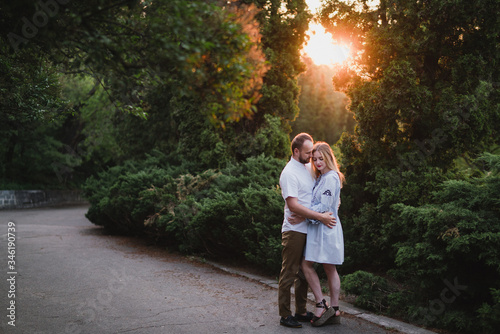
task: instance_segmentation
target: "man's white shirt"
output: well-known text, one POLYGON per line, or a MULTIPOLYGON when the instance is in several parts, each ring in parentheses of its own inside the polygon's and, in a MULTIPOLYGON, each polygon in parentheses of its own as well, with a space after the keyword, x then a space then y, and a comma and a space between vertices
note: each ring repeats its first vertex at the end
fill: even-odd
POLYGON ((312 192, 314 185, 314 179, 310 171, 311 167, 310 163, 303 164, 296 160, 292 157, 283 170, 280 176, 280 184, 282 196, 285 201, 284 215, 284 219, 282 227, 282 232, 289 231, 294 231, 307 234, 307 220, 295 225, 289 224, 288 219, 292 213, 288 207, 286 200, 289 197, 295 197, 298 199, 298 203, 307 208, 310 208, 312 196, 312 192))

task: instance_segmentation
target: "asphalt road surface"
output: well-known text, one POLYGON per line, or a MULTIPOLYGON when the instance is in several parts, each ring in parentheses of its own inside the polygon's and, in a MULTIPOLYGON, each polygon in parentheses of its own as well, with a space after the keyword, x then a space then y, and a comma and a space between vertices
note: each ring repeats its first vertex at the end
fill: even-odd
MULTIPOLYGON (((54 334, 71 333, 95 334, 122 333, 154 334, 159 333, 304 333, 397 333, 346 314, 342 319, 342 324, 315 328, 306 323, 301 329, 287 328, 279 325, 277 290, 248 278, 229 274, 210 265, 167 252, 142 240, 127 237, 107 235, 103 229, 92 224, 85 218, 86 206, 74 207, 0 211, 0 329, 0 333, 54 334)), ((309 309, 314 309, 311 302, 309 309)))

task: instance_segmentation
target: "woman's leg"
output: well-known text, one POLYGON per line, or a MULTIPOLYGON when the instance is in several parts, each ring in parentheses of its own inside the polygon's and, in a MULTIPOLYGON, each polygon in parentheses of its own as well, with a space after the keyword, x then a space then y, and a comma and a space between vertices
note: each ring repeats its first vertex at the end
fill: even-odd
MULTIPOLYGON (((327 275, 330 293, 330 306, 339 306, 340 284, 340 279, 335 265, 331 264, 323 264, 324 269, 327 275)), ((339 317, 340 313, 338 310, 335 314, 339 317)))
MULTIPOLYGON (((316 303, 320 303, 323 299, 323 295, 320 283, 319 278, 313 266, 313 262, 307 261, 303 257, 301 265, 302 270, 313 293, 316 301, 316 303)), ((324 308, 315 308, 315 316, 320 317, 324 310, 324 308)))

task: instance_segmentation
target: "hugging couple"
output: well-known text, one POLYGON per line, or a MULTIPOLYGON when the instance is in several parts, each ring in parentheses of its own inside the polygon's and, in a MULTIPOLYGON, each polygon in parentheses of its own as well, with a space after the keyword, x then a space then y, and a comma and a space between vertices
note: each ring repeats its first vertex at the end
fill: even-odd
POLYGON ((285 202, 284 217, 282 228, 282 267, 279 279, 278 297, 280 320, 280 325, 296 328, 302 328, 301 322, 310 322, 314 327, 340 323, 339 301, 340 280, 336 267, 344 262, 344 246, 342 226, 338 217, 338 208, 340 204, 340 190, 345 179, 338 167, 336 159, 330 146, 324 142, 314 143, 312 137, 306 133, 299 133, 291 142, 292 157, 283 170, 280 177, 280 185, 285 202), (319 278, 313 266, 314 262, 322 264, 327 275, 330 294, 330 304, 323 296, 319 278), (314 313, 306 310, 308 286, 310 286, 316 301, 314 313), (295 316, 291 311, 291 288, 295 285, 295 316))

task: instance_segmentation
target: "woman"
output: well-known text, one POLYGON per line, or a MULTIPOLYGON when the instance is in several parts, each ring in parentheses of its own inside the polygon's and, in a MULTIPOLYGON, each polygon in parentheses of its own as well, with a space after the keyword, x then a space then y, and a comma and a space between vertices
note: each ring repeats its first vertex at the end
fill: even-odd
MULTIPOLYGON (((342 226, 338 217, 338 208, 340 204, 340 190, 345 180, 343 174, 339 171, 336 159, 329 145, 324 142, 317 142, 313 147, 312 171, 316 179, 312 198, 311 209, 318 212, 333 212, 337 224, 333 228, 329 228, 318 221, 310 220, 308 225, 306 246, 301 266, 316 300, 316 308, 311 322, 313 326, 320 326, 331 323, 340 323, 339 299, 340 289, 340 279, 335 266, 340 265, 344 262, 344 246, 342 226), (321 263, 327 275, 330 294, 331 307, 328 306, 323 296, 319 279, 313 265, 315 263, 321 263)), ((302 217, 296 217, 299 222, 302 217)))

